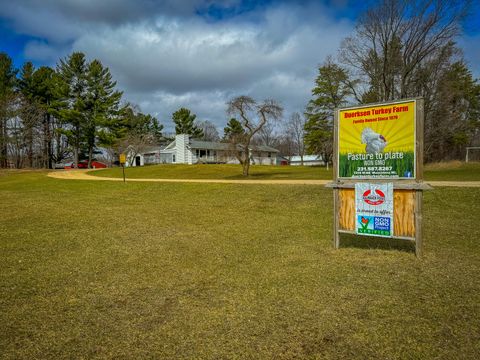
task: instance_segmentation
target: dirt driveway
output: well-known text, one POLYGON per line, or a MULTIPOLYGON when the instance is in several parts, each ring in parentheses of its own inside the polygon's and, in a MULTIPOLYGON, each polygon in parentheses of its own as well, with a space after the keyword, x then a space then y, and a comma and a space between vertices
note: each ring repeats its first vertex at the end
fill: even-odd
MULTIPOLYGON (((199 183, 213 183, 236 184, 264 184, 287 185, 324 185, 332 181, 330 180, 250 180, 236 180, 214 179, 136 179, 128 178, 127 182, 148 182, 199 183)), ((101 177, 86 174, 91 170, 71 170, 69 171, 57 171, 51 172, 47 175, 52 178, 70 180, 83 180, 106 181, 123 181, 123 178, 101 177)), ((428 183, 434 187, 480 187, 480 181, 428 181, 428 183)))

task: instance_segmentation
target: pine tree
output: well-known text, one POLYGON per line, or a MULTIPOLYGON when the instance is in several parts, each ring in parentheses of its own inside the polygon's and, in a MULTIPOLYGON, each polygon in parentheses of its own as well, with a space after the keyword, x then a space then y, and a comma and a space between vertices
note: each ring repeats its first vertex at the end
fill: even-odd
POLYGON ((432 159, 439 160, 459 158, 463 158, 465 151, 465 147, 474 145, 473 141, 478 137, 480 129, 480 84, 472 76, 470 71, 464 62, 459 61, 452 64, 438 79, 437 91, 439 100, 435 105, 432 111, 432 117, 436 121, 429 127, 429 131, 424 135, 429 145, 425 150, 427 156, 432 159))
POLYGON ((152 115, 146 115, 150 117, 149 121, 151 125, 150 126, 150 131, 152 135, 153 139, 156 143, 156 144, 160 144, 164 139, 162 131, 163 131, 164 125, 160 124, 157 118, 150 116, 152 115))
POLYGON ((235 138, 239 139, 245 135, 245 131, 242 125, 239 121, 234 118, 231 118, 224 129, 224 141, 231 141, 235 138))
POLYGON ((33 167, 33 148, 34 128, 36 127, 38 119, 37 116, 37 111, 33 110, 37 108, 35 98, 35 93, 33 77, 35 69, 31 62, 26 62, 23 66, 20 72, 20 78, 18 82, 18 87, 22 95, 21 98, 21 110, 20 108, 23 128, 22 134, 26 148, 27 161, 27 166, 33 167))
POLYGON ((84 53, 78 52, 74 52, 68 58, 61 60, 57 70, 60 80, 57 89, 60 101, 55 105, 57 106, 56 113, 58 116, 67 127, 63 132, 67 137, 70 144, 73 148, 74 162, 74 166, 78 168, 79 156, 82 147, 85 143, 85 136, 83 129, 87 122, 86 112, 87 90, 87 66, 84 53))
POLYGON ((53 162, 58 162, 63 160, 65 156, 64 137, 59 130, 60 124, 56 124, 52 116, 52 111, 54 111, 54 105, 57 100, 55 88, 56 89, 58 85, 58 77, 53 69, 46 66, 42 66, 34 72, 32 79, 33 97, 37 105, 42 109, 43 117, 42 124, 43 160, 44 162, 43 166, 49 168, 53 168, 53 162), (55 152, 52 145, 55 144, 55 152))
POLYGON ((172 114, 172 118, 175 124, 175 128, 176 134, 187 134, 195 138, 203 138, 203 133, 202 129, 198 128, 194 123, 196 116, 195 114, 191 114, 190 110, 185 108, 181 108, 172 114))
POLYGON ((0 168, 4 168, 7 167, 7 153, 8 139, 7 122, 10 115, 16 82, 16 74, 17 72, 14 68, 11 58, 5 53, 0 53, 0 168))
POLYGON ((341 107, 346 104, 347 98, 351 93, 348 85, 348 75, 345 70, 328 59, 326 63, 319 68, 319 74, 315 82, 316 86, 312 91, 314 98, 308 103, 305 115, 307 119, 305 126, 305 143, 308 153, 317 154, 321 154, 325 162, 331 162, 333 151, 333 117, 335 108, 341 107))
POLYGON ((116 157, 123 152, 127 152, 128 162, 132 163, 137 155, 151 146, 159 145, 163 139, 163 125, 159 123, 156 118, 148 114, 144 114, 138 111, 138 107, 129 105, 122 110, 118 119, 110 123, 108 128, 100 131, 99 136, 102 144, 109 149, 112 157, 116 157))
POLYGON ((93 154, 97 144, 97 138, 99 130, 108 126, 111 120, 118 121, 119 110, 119 104, 121 99, 122 93, 115 90, 116 82, 112 80, 112 77, 108 68, 103 67, 100 61, 94 60, 88 65, 86 77, 87 82, 86 95, 84 104, 85 120, 83 127, 83 131, 85 138, 88 155, 88 167, 91 168, 91 163, 93 159, 93 154))

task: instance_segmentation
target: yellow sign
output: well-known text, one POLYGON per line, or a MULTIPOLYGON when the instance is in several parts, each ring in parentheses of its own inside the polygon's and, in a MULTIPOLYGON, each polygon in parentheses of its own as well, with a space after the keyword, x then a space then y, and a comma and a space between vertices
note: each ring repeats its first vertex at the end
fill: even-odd
POLYGON ((120 164, 125 164, 126 162, 126 155, 122 153, 121 155, 120 153, 119 160, 120 164))
POLYGON ((338 113, 338 178, 415 178, 415 126, 416 100, 402 102, 395 102, 372 106, 367 105, 360 107, 344 109, 340 109, 338 113))

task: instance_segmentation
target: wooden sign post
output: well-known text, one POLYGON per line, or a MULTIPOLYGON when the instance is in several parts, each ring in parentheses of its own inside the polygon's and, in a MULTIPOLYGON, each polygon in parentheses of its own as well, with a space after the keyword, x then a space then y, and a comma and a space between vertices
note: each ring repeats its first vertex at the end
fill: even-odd
POLYGON ((422 98, 414 98, 385 103, 371 104, 335 110, 334 129, 334 171, 333 182, 327 185, 334 190, 334 247, 339 249, 341 233, 386 237, 411 241, 415 243, 416 255, 420 256, 422 252, 422 203, 423 191, 432 188, 423 182, 423 125, 424 111, 422 98), (393 192, 385 191, 393 187, 393 192))
POLYGON ((124 183, 126 181, 125 176, 125 168, 126 158, 126 154, 123 153, 119 155, 119 161, 122 167, 123 175, 123 179, 124 183))

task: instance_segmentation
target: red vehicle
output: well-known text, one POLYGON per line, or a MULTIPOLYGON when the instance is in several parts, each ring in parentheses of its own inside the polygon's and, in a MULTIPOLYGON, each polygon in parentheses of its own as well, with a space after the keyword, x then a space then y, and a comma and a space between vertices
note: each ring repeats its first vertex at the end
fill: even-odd
MULTIPOLYGON (((107 165, 101 162, 96 161, 92 161, 91 166, 94 169, 107 168, 107 165)), ((78 163, 78 169, 87 169, 88 167, 88 160, 83 160, 78 163)), ((71 164, 64 167, 66 170, 74 169, 74 163, 71 163, 71 164)))

